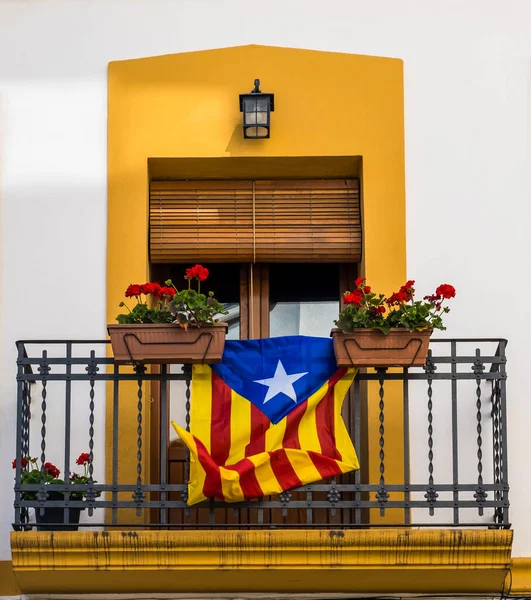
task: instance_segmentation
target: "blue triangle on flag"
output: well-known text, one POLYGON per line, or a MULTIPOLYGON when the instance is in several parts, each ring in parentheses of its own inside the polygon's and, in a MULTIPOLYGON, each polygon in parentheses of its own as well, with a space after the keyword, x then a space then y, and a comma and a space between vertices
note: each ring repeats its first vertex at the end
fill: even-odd
POLYGON ((337 371, 337 367, 331 339, 305 336, 287 336, 255 340, 226 341, 222 362, 211 367, 215 373, 233 390, 251 402, 267 416, 272 423, 277 423, 299 404, 314 393, 337 371))

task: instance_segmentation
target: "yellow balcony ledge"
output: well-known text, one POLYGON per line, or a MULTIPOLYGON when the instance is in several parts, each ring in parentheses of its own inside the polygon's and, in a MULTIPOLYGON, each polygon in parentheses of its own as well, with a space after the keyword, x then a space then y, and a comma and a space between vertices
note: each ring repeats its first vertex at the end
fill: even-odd
POLYGON ((360 593, 392 594, 413 593, 496 593, 501 591, 510 566, 512 535, 511 530, 413 530, 379 529, 368 530, 150 531, 12 532, 11 537, 13 569, 23 593, 154 593, 183 592, 360 593))

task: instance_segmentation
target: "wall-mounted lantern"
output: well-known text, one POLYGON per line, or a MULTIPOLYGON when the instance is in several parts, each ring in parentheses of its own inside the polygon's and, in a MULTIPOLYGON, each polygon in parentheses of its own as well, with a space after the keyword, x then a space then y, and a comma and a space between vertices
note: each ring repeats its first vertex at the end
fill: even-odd
POLYGON ((274 94, 264 93, 260 92, 260 80, 256 79, 254 82, 255 87, 249 94, 240 94, 240 111, 243 112, 243 126, 244 138, 249 139, 264 139, 270 137, 270 113, 274 111, 274 94))

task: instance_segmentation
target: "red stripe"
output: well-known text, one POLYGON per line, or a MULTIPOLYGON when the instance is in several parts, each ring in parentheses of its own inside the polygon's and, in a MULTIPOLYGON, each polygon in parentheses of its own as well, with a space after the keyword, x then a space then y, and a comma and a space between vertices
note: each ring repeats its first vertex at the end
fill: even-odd
POLYGON ((230 434, 230 423, 232 392, 229 386, 212 370, 212 403, 211 426, 211 455, 216 465, 223 466, 229 457, 231 441, 230 434))
POLYGON ((199 461, 205 472, 206 476, 203 488, 203 494, 207 497, 214 497, 222 501, 225 500, 222 489, 220 469, 214 462, 205 447, 199 439, 193 436, 197 447, 199 461))
POLYGON ((280 449, 269 453, 271 467, 278 482, 283 490, 287 490, 302 485, 301 481, 297 475, 290 462, 284 449, 280 449))
POLYGON ((248 458, 245 458, 234 465, 227 466, 224 468, 236 471, 240 476, 240 480, 239 480, 241 488, 246 500, 257 498, 263 495, 263 492, 256 477, 255 466, 248 458))
POLYGON ((251 423, 250 440, 245 449, 245 456, 248 457, 265 451, 266 445, 266 440, 265 435, 271 424, 267 416, 251 402, 251 423))
POLYGON ((305 413, 307 406, 307 400, 306 400, 291 411, 286 417, 287 421, 286 428, 283 439, 282 446, 284 448, 301 449, 299 437, 299 425, 305 413))
POLYGON ((343 458, 336 447, 335 436, 335 418, 334 395, 334 387, 338 380, 346 373, 346 369, 340 369, 328 380, 328 390, 325 396, 319 403, 316 408, 316 423, 318 435, 323 455, 339 460, 343 458))
POLYGON ((336 476, 343 473, 335 460, 318 453, 310 451, 307 452, 315 467, 316 467, 323 479, 336 476))

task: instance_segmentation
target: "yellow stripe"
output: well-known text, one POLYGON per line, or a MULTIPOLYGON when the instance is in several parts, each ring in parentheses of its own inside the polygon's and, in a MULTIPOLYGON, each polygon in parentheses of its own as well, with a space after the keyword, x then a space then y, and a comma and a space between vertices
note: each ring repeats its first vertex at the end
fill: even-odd
POLYGON ((220 467, 220 472, 223 495, 226 502, 242 502, 245 498, 240 483, 240 476, 236 471, 220 467))
POLYGON ((283 491, 275 476, 270 464, 270 458, 268 452, 264 452, 259 454, 247 457, 255 466, 255 475, 264 495, 279 493, 283 491))
POLYGON ((287 420, 285 416, 279 423, 271 425, 265 434, 265 451, 270 452, 282 448, 282 444, 286 428, 287 420))
POLYGON ((226 462, 227 465, 232 465, 245 458, 245 449, 250 440, 251 428, 251 404, 249 401, 232 390, 231 412, 230 431, 230 438, 231 442, 229 456, 226 462))
POLYGON ((303 450, 293 449, 286 449, 286 454, 294 470, 301 481, 302 484, 306 484, 319 481, 323 478, 322 477, 319 471, 314 465, 307 452, 303 450))
POLYGON ((351 437, 346 428, 342 415, 342 408, 344 400, 348 391, 357 372, 357 369, 350 368, 347 372, 336 384, 334 388, 334 410, 336 446, 342 457, 341 463, 337 461, 343 472, 359 468, 359 464, 351 437))
POLYGON ((306 411, 300 422, 298 430, 300 446, 307 451, 322 452, 317 429, 316 416, 316 408, 319 403, 324 397, 328 391, 328 380, 320 389, 308 398, 306 411))
POLYGON ((207 365, 198 365, 193 365, 192 372, 191 420, 191 433, 201 441, 209 453, 211 452, 211 425, 212 403, 212 369, 207 365))
POLYGON ((266 432, 266 452, 273 452, 273 450, 277 450, 282 447, 282 441, 286 432, 286 428, 287 418, 285 417, 275 425, 272 424, 266 432))
POLYGON ((198 455, 197 446, 193 436, 173 421, 170 422, 179 436, 190 450, 190 470, 188 488, 188 495, 187 504, 190 505, 206 500, 206 496, 203 494, 203 490, 206 477, 206 473, 199 460, 198 455))

